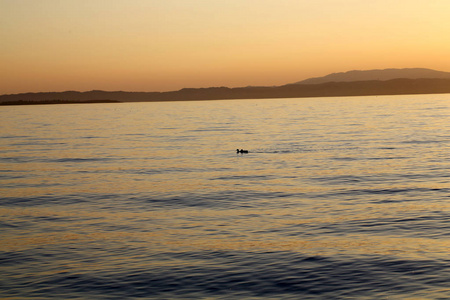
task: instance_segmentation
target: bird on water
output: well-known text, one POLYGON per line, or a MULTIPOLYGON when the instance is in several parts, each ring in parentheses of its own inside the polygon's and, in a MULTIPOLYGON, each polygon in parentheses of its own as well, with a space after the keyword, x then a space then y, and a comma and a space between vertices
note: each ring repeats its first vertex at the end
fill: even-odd
POLYGON ((237 149, 236 148, 236 152, 239 153, 248 153, 248 150, 239 149, 241 150, 237 149))

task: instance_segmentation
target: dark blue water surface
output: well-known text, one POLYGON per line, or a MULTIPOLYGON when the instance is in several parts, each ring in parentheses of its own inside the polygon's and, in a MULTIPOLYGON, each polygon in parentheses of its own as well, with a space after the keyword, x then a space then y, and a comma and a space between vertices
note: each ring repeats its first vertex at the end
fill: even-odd
POLYGON ((0 153, 0 299, 367 299, 450 299, 450 95, 422 95, 412 96, 206 101, 196 102, 15 106, 1 108, 0 153), (236 154, 236 148, 248 149, 250 153, 236 154))

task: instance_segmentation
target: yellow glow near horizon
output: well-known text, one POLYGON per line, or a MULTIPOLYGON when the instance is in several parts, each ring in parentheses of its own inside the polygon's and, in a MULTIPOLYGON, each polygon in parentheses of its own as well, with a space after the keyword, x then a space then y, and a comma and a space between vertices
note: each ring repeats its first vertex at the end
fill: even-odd
POLYGON ((450 20, 450 2, 446 0, 403 0, 395 1, 379 0, 370 2, 357 0, 225 0, 68 0, 64 1, 46 0, 0 0, 0 30, 2 41, 0 52, 2 70, 0 74, 0 93, 100 89, 107 90, 159 91, 179 89, 185 87, 275 85, 294 82, 310 77, 357 69, 421 67, 450 71, 450 20))

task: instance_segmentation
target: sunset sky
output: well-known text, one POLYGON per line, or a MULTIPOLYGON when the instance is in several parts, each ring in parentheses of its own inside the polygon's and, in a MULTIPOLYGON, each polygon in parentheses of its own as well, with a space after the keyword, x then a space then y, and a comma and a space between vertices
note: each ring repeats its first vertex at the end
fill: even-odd
POLYGON ((336 72, 371 69, 420 67, 450 72, 450 0, 444 0, 176 0, 0 0, 0 94, 28 92, 77 90, 81 91, 94 90, 159 91, 176 90, 186 87, 279 85, 336 72))

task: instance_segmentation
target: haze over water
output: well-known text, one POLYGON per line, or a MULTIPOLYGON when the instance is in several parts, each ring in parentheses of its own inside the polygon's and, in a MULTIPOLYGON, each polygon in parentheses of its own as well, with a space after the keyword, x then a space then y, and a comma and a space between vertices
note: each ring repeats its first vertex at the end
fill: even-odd
POLYGON ((0 297, 109 299, 138 298, 174 299, 179 298, 354 299, 450 299, 450 203, 449 171, 450 167, 450 95, 403 96, 140 103, 23 106, 2 107, 0 139, 0 219, 1 235, 0 258, 0 297), (236 147, 249 150, 249 154, 236 154, 236 147))

